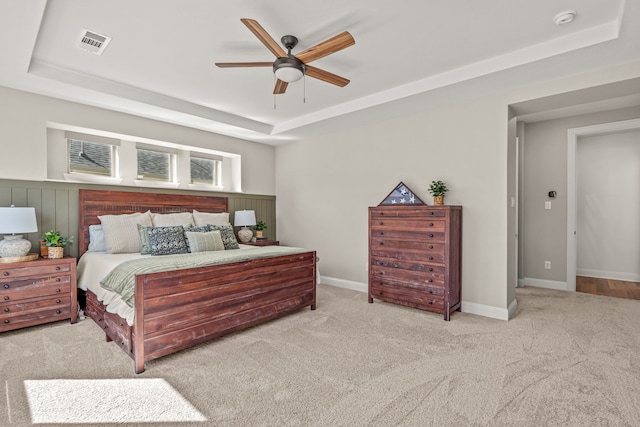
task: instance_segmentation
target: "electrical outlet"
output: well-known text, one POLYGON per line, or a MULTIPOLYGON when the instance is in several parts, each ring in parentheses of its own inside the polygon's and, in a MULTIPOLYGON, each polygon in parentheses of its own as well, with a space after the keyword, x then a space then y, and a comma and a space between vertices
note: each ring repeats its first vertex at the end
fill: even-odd
POLYGON ((551 269, 551 262, 549 261, 545 261, 544 265, 544 269, 549 270, 551 269))
POLYGON ((551 208, 551 201, 545 201, 545 208, 546 210, 550 210, 551 208))

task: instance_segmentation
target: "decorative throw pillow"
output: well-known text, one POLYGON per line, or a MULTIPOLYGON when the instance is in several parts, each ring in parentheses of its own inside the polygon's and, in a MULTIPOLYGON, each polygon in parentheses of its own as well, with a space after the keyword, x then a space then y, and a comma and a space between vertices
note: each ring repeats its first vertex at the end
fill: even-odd
POLYGON ((193 225, 193 216, 191 212, 182 212, 178 213, 171 213, 165 214, 151 213, 153 226, 168 226, 193 225))
POLYGON ((102 224, 105 236, 106 248, 108 253, 129 253, 140 252, 140 245, 137 224, 152 226, 151 216, 149 211, 143 213, 139 213, 115 215, 106 215, 98 216, 102 224))
POLYGON ((102 225, 98 224, 99 225, 90 225, 89 230, 90 238, 88 248, 88 252, 105 252, 106 250, 105 236, 104 231, 102 225))
POLYGON ((140 246, 140 254, 146 255, 151 253, 151 246, 148 232, 147 231, 148 226, 146 226, 141 224, 137 224, 139 236, 140 246))
POLYGON ((226 250, 222 240, 220 231, 200 232, 185 231, 189 247, 191 253, 200 252, 226 250))
POLYGON ((151 255, 167 255, 188 253, 186 241, 184 235, 184 228, 181 226, 167 226, 165 227, 147 227, 146 230, 149 236, 151 255))
POLYGON ((188 238, 186 232, 203 233, 211 231, 208 225, 202 226, 183 225, 183 226, 185 233, 185 239, 187 243, 188 251, 192 252, 190 248, 190 242, 188 238))
POLYGON ((209 224, 211 231, 220 231, 221 237, 224 244, 226 250, 231 249, 240 249, 238 244, 232 227, 230 223, 228 223, 223 225, 209 224))
POLYGON ((219 225, 223 225, 229 223, 229 212, 219 213, 214 213, 200 212, 196 210, 193 210, 193 217, 196 226, 203 226, 209 224, 219 225))

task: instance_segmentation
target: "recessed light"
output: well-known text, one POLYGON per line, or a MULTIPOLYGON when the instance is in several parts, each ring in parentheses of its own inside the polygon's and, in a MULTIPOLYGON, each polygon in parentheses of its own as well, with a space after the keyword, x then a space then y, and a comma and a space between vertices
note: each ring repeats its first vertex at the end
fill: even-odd
POLYGON ((567 10, 557 14, 553 19, 554 23, 559 26, 570 22, 574 19, 577 14, 578 13, 574 10, 567 10))

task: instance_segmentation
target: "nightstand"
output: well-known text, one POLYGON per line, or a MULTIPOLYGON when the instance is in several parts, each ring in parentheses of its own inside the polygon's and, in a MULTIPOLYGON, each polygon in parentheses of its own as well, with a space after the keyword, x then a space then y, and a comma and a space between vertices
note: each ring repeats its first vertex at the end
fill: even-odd
POLYGON ((70 319, 71 323, 77 323, 76 259, 72 257, 65 257, 60 259, 39 258, 32 261, 0 264, 0 332, 66 319, 70 319))
POLYGON ((268 240, 264 239, 266 240, 256 240, 255 242, 251 242, 245 243, 244 244, 256 246, 266 246, 279 245, 279 241, 273 240, 268 240))

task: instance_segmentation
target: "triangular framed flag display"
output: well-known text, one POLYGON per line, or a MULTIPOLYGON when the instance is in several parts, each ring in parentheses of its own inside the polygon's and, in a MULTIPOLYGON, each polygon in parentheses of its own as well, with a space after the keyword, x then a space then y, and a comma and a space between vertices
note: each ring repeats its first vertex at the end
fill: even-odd
POLYGON ((379 205, 423 205, 426 204, 419 198, 401 181, 392 192, 388 194, 386 198, 379 205))

